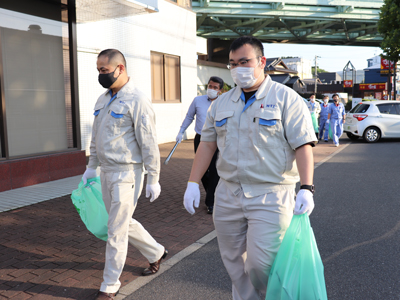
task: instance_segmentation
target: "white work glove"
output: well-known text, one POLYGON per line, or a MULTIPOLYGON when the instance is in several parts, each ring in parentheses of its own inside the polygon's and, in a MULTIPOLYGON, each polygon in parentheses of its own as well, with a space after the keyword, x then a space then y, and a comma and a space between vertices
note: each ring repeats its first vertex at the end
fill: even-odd
POLYGON ((182 143, 181 142, 183 138, 183 133, 179 132, 179 133, 176 138, 176 142, 178 143, 182 143))
POLYGON ((96 169, 88 168, 87 169, 84 173, 82 177, 82 179, 85 186, 86 184, 88 179, 97 177, 96 169))
POLYGON ((152 202, 158 198, 161 192, 161 187, 159 183, 158 182, 155 184, 147 184, 146 187, 146 198, 149 198, 151 194, 151 197, 150 202, 152 202))
POLYGON ((329 118, 326 122, 326 124, 329 124, 330 122, 329 118))
POLYGON ((183 204, 186 209, 189 213, 193 215, 195 211, 194 207, 198 208, 199 207, 200 199, 200 193, 199 184, 195 182, 188 182, 186 191, 185 191, 183 204))
POLYGON ((313 210, 315 205, 314 206, 313 194, 310 190, 301 189, 297 194, 296 199, 294 213, 296 215, 307 213, 309 216, 313 210))

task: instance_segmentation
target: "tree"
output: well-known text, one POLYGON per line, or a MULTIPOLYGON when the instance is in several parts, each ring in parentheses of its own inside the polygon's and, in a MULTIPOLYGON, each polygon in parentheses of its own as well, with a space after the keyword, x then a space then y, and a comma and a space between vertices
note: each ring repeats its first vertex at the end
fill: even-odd
POLYGON ((378 29, 379 33, 383 36, 383 40, 380 47, 383 51, 382 57, 390 60, 396 62, 400 60, 400 1, 398 0, 384 0, 384 4, 381 8, 380 14, 380 18, 378 22, 378 29))
MULTIPOLYGON (((321 68, 317 67, 317 73, 327 73, 329 72, 323 69, 319 69, 321 68)), ((316 73, 315 72, 315 67, 312 67, 312 74, 316 73)))
MULTIPOLYGON (((378 29, 379 33, 383 35, 383 40, 380 46, 384 53, 381 56, 395 63, 394 68, 395 71, 394 74, 396 77, 397 69, 397 63, 400 59, 400 0, 384 0, 384 4, 381 9, 380 14, 380 18, 378 22, 378 29)), ((395 76, 394 85, 394 92, 396 96, 396 78, 395 76)))

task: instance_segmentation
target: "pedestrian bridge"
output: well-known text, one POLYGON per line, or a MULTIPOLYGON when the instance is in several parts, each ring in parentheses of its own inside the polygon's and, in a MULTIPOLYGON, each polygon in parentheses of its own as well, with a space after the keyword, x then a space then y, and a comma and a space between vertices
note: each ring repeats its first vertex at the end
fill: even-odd
POLYGON ((380 8, 383 4, 383 0, 295 0, 283 1, 243 0, 193 0, 192 7, 197 15, 197 35, 205 38, 232 39, 245 35, 253 35, 264 42, 281 43, 288 43, 340 45, 379 46, 382 39, 377 30, 380 8))

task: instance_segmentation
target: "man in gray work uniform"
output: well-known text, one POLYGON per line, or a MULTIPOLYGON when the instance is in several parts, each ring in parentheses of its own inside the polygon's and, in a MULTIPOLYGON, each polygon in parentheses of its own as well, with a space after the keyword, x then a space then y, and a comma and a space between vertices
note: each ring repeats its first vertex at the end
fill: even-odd
POLYGON ((220 180, 215 193, 215 207, 213 217, 221 256, 232 282, 232 294, 234 300, 265 300, 269 272, 290 222, 293 214, 311 213, 314 207, 313 192, 313 157, 312 148, 317 140, 314 131, 310 114, 304 101, 294 90, 271 80, 264 72, 266 61, 261 41, 253 37, 243 36, 234 41, 230 47, 229 62, 232 77, 237 86, 223 95, 211 105, 202 132, 201 141, 193 163, 192 170, 184 197, 184 205, 188 212, 192 214, 200 196, 199 183, 217 147, 220 152, 217 163, 220 180), (300 179, 301 185, 295 201, 295 185, 300 179))
MULTIPOLYGON (((224 85, 224 81, 220 77, 212 76, 209 80, 207 88, 207 95, 195 97, 189 108, 186 116, 181 126, 179 133, 176 138, 176 141, 180 143, 182 140, 183 134, 195 118, 196 117, 195 129, 196 133, 194 141, 194 150, 196 153, 200 141, 202 128, 206 119, 207 111, 213 101, 218 98, 224 85)), ((216 167, 216 163, 218 155, 218 148, 214 154, 208 169, 201 179, 204 188, 206 192, 206 197, 205 202, 208 214, 212 214, 214 206, 214 195, 219 179, 216 167)))
POLYGON ((107 211, 109 215, 108 224, 108 236, 105 254, 105 265, 103 275, 103 281, 95 300, 112 300, 117 293, 121 284, 119 278, 123 270, 127 255, 128 243, 136 247, 151 265, 141 273, 145 276, 155 274, 159 269, 161 260, 165 258, 168 252, 165 247, 159 244, 139 222, 132 218, 139 197, 143 186, 143 164, 148 171, 146 189, 146 197, 151 196, 151 203, 160 196, 161 188, 159 183, 160 163, 160 157, 155 128, 155 116, 151 103, 145 95, 136 88, 128 76, 126 66, 126 61, 122 53, 115 49, 103 50, 98 56, 97 67, 99 73, 99 83, 107 90, 98 99, 94 108, 94 120, 88 167, 82 177, 85 184, 89 178, 96 177, 96 168, 100 165, 101 174, 102 196, 107 211))

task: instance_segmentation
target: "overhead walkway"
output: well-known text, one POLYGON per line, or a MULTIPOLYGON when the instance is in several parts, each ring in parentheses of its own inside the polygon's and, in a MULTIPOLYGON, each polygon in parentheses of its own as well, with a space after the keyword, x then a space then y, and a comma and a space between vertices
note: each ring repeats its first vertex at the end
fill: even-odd
POLYGON ((193 0, 192 6, 197 15, 197 35, 206 38, 233 39, 243 35, 253 35, 264 42, 287 43, 342 45, 378 46, 382 40, 377 30, 380 8, 383 4, 383 0, 346 1, 342 0, 291 0, 283 2, 279 1, 269 1, 255 0, 251 1, 241 0, 193 0))

